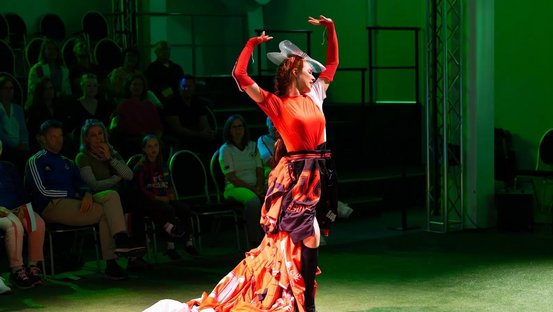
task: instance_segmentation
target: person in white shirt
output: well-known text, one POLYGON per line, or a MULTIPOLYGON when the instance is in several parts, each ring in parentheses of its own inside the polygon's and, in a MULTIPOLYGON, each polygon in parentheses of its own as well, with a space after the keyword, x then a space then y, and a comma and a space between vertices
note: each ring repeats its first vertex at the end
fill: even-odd
POLYGON ((221 168, 226 180, 224 195, 225 199, 237 201, 244 204, 244 209, 243 214, 246 221, 248 232, 248 238, 252 247, 260 243, 263 237, 264 233, 259 223, 261 215, 261 209, 265 193, 263 168, 259 152, 257 148, 256 143, 250 140, 249 131, 246 123, 244 119, 241 115, 231 115, 226 122, 223 131, 223 138, 225 143, 220 147, 219 160, 221 168))

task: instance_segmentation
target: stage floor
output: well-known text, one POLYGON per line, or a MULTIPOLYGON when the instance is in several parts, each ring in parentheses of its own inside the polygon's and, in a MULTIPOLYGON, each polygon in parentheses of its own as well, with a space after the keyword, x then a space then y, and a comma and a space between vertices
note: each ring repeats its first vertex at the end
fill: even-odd
MULTIPOLYGON (((336 222, 326 246, 320 248, 320 266, 323 273, 318 278, 317 308, 319 312, 359 312, 363 311, 380 312, 397 311, 402 312, 465 311, 550 311, 553 304, 553 238, 550 225, 536 225, 534 232, 499 232, 494 229, 474 230, 441 234, 429 233, 421 229, 404 232, 390 229, 400 224, 399 211, 385 211, 378 215, 352 214, 350 219, 336 222)), ((160 299, 167 298, 185 301, 200 296, 203 291, 209 292, 222 277, 237 264, 243 254, 232 249, 232 235, 224 233, 218 241, 206 241, 205 255, 195 258, 185 256, 180 262, 170 262, 162 256, 154 271, 131 274, 130 280, 111 282, 94 272, 95 261, 88 262, 83 270, 74 273, 80 280, 50 280, 46 285, 28 290, 14 289, 12 294, 0 296, 0 311, 141 311, 160 299)), ((412 209, 409 215, 409 224, 424 227, 424 209, 412 209)), ((7 278, 7 267, 3 265, 3 276, 7 278)))

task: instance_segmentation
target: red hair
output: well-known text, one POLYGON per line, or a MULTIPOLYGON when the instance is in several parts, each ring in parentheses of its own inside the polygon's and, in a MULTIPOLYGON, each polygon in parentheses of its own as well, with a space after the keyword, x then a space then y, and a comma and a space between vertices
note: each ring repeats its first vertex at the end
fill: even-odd
POLYGON ((276 72, 274 83, 275 93, 278 95, 284 95, 289 86, 295 81, 294 70, 295 68, 297 73, 299 73, 303 70, 304 58, 299 56, 293 55, 284 60, 279 66, 276 72))

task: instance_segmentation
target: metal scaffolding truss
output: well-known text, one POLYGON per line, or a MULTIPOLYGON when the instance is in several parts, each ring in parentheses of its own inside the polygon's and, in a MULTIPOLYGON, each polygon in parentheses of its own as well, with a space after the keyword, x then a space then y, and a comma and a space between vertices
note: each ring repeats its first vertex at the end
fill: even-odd
POLYGON ((136 46, 137 40, 137 26, 136 13, 138 8, 138 4, 136 0, 112 0, 112 12, 113 18, 112 23, 112 27, 114 34, 114 40, 122 47, 136 46))
POLYGON ((443 233, 453 230, 463 229, 464 212, 463 197, 463 127, 462 68, 463 64, 462 37, 463 21, 462 0, 427 0, 426 73, 426 128, 427 150, 427 231, 443 233))

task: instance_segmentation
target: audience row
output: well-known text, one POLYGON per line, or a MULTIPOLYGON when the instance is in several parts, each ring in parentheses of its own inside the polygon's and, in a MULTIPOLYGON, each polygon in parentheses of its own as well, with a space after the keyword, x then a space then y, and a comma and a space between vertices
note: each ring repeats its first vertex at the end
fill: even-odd
POLYGON ((16 105, 24 103, 14 103, 14 89, 17 84, 11 75, 0 75, 0 137, 4 142, 5 158, 16 163, 18 168, 22 168, 21 160, 40 149, 36 138, 38 127, 45 120, 55 118, 63 123, 66 136, 65 154, 74 158, 78 150, 78 131, 85 120, 95 118, 107 125, 113 141, 121 143, 120 150, 125 157, 130 156, 130 152, 138 148, 141 138, 148 133, 154 133, 175 148, 185 148, 201 152, 209 151, 218 145, 213 128, 209 121, 209 106, 207 101, 195 95, 195 78, 185 74, 181 67, 170 60, 170 49, 167 42, 161 41, 156 46, 157 59, 149 65, 143 74, 139 68, 139 55, 137 49, 128 49, 124 51, 124 63, 110 73, 106 73, 91 63, 85 41, 77 42, 74 47, 76 62, 68 70, 61 61, 59 49, 53 40, 45 40, 42 45, 38 63, 30 69, 27 87, 27 100, 24 106, 16 105))
MULTIPOLYGON (((0 162, 0 207, 0 227, 4 232, 11 270, 10 279, 12 284, 20 288, 28 288, 42 284, 42 273, 38 263, 44 260, 42 244, 44 240, 45 222, 76 226, 99 224, 102 255, 106 262, 105 276, 114 280, 126 278, 127 272, 116 263, 117 256, 125 256, 129 258, 127 269, 143 269, 151 267, 141 258, 144 248, 129 239, 127 226, 123 215, 127 213, 149 216, 166 235, 167 246, 166 253, 173 260, 181 259, 174 245, 183 240, 184 251, 197 256, 193 243, 194 234, 190 222, 190 206, 184 201, 179 201, 175 197, 169 177, 167 162, 160 149, 160 141, 155 134, 146 134, 140 142, 142 156, 132 168, 109 142, 105 125, 97 119, 87 119, 80 130, 80 148, 74 162, 62 154, 64 139, 62 124, 56 120, 48 120, 42 123, 38 132, 42 148, 26 161, 25 187, 15 167, 6 161, 0 162), (25 267, 22 258, 23 227, 28 235, 29 261, 25 267), (29 215, 24 213, 28 207, 32 204, 34 222, 29 222, 29 215)), ((260 241, 263 234, 259 224, 260 211, 265 190, 266 181, 263 175, 261 156, 255 143, 250 140, 246 121, 239 115, 231 115, 224 126, 225 143, 219 148, 219 162, 226 179, 224 198, 244 203, 243 213, 252 247, 260 241)), ((272 148, 267 142, 274 139, 273 132, 259 139, 267 150, 263 153, 271 158, 272 148)))

